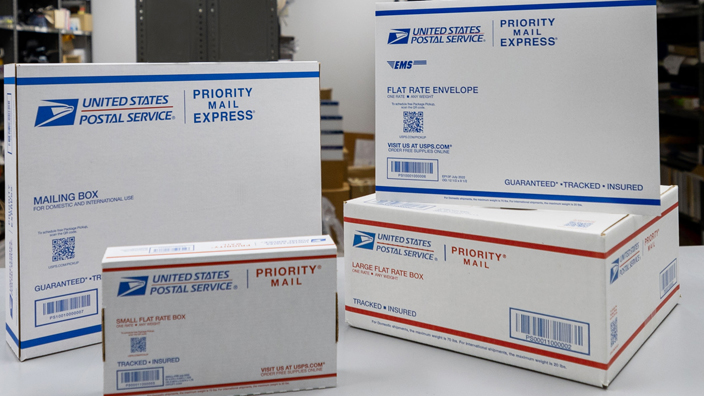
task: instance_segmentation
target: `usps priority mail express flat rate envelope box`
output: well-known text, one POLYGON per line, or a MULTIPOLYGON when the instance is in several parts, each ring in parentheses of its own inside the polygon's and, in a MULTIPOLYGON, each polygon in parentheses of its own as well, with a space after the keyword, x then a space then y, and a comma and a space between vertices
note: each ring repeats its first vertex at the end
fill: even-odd
POLYGON ((205 393, 216 395, 255 394, 329 387, 336 385, 336 309, 336 246, 329 236, 302 237, 108 248, 103 259, 104 321, 104 395, 185 395, 205 393))
POLYGON ((464 204, 482 206, 592 211, 657 215, 659 208, 659 174, 656 9, 654 0, 576 2, 571 0, 477 0, 461 2, 378 3, 376 14, 376 189, 379 199, 464 204))
POLYGON ((5 65, 6 192, 7 214, 6 252, 7 282, 5 339, 21 360, 100 342, 100 261, 107 246, 320 234, 319 65, 315 62, 295 63, 81 65, 5 65))
POLYGON ((680 297, 677 263, 678 253, 678 194, 676 186, 663 186, 661 214, 656 216, 554 211, 534 211, 412 203, 379 200, 372 195, 348 201, 345 207, 345 288, 346 321, 353 326, 598 386, 607 386, 675 306, 680 297))

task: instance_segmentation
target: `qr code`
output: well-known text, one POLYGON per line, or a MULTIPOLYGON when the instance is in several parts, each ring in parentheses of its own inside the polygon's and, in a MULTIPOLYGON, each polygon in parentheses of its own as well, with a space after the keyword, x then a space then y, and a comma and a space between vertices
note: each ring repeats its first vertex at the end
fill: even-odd
POLYGON ((71 259, 75 258, 75 237, 69 237, 65 238, 52 239, 52 260, 53 262, 71 259))
POLYGON ((423 111, 403 111, 403 133, 423 133, 423 111))
POLYGON ((141 353, 146 352, 146 337, 133 337, 130 339, 131 353, 141 353))
POLYGON ((618 328, 617 319, 619 318, 615 318, 610 324, 610 346, 614 347, 614 345, 618 340, 618 328))

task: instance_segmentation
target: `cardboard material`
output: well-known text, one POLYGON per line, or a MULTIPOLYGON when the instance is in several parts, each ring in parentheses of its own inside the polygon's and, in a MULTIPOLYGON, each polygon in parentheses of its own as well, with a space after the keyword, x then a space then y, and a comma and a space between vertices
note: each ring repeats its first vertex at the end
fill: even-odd
POLYGON ((350 186, 350 199, 353 199, 375 193, 375 181, 373 177, 371 178, 349 178, 348 182, 350 186))
POLYGON ((320 99, 321 101, 326 100, 332 100, 332 88, 323 88, 325 89, 320 89, 320 99))
POLYGON ((622 215, 598 213, 516 210, 384 201, 373 195, 349 201, 345 206, 345 243, 346 321, 353 326, 598 386, 607 386, 674 307, 680 298, 677 264, 678 246, 677 186, 664 186, 662 190, 660 216, 622 215))
POLYGON ((249 240, 108 248, 103 259, 104 377, 104 395, 153 395, 192 394, 233 395, 277 392, 336 386, 336 246, 328 236, 249 240))
POLYGON ((81 56, 79 55, 63 55, 63 59, 62 62, 65 63, 81 63, 82 61, 81 56))
POLYGON ((375 166, 348 166, 348 172, 349 178, 375 178, 375 166))
POLYGON ((374 142, 374 134, 365 132, 345 132, 345 149, 350 153, 348 165, 353 167, 356 155, 357 140, 361 140, 374 142))
POLYGON ((93 30, 93 24, 92 15, 90 14, 85 13, 83 14, 71 14, 70 18, 72 19, 76 18, 79 22, 80 28, 79 30, 88 32, 92 32, 93 30))
POLYGON ((6 199, 8 215, 6 235, 6 340, 21 360, 100 342, 100 260, 107 246, 154 243, 309 235, 320 234, 320 173, 318 64, 314 62, 259 63, 92 65, 13 65, 5 67, 6 199))
POLYGON ((344 202, 350 199, 350 187, 348 183, 344 182, 342 188, 332 189, 322 189, 322 196, 328 198, 335 208, 335 212, 336 216, 342 225, 344 220, 343 218, 344 202))
POLYGON ((377 192, 379 199, 485 206, 655 215, 659 210, 659 176, 656 7, 654 1, 585 2, 573 0, 477 0, 458 2, 418 2, 378 3, 376 14, 376 140, 377 192))
POLYGON ((322 189, 338 189, 343 187, 343 183, 347 180, 347 165, 345 161, 340 160, 340 161, 321 161, 322 185, 322 189))
POLYGON ((44 14, 50 26, 56 29, 68 29, 69 24, 70 12, 68 9, 60 8, 58 9, 46 10, 44 14))

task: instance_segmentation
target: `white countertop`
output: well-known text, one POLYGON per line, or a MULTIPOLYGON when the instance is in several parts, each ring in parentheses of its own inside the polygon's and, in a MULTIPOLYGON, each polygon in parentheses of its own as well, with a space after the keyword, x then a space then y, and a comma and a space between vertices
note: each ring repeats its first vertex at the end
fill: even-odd
MULTIPOLYGON (((344 262, 338 258, 338 279, 340 326, 338 350, 338 387, 329 389, 306 391, 316 395, 438 395, 461 394, 492 395, 605 395, 602 389, 539 373, 350 327, 344 323, 344 262)), ((608 396, 625 395, 704 395, 704 246, 680 248, 679 266, 682 296, 680 303, 659 327, 608 388, 608 396)), ((63 395, 102 395, 102 366, 101 345, 96 345, 34 359, 20 363, 7 345, 0 346, 0 396, 63 395)), ((4 295, 4 269, 0 269, 0 295, 4 295)), ((0 319, 5 316, 4 303, 0 308, 0 319)))

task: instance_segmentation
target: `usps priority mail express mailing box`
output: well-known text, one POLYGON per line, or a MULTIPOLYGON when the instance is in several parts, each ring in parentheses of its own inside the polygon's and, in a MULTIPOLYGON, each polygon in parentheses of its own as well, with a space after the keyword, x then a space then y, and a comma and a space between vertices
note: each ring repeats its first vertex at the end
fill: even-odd
POLYGON ((376 189, 379 199, 503 207, 592 211, 657 215, 659 210, 659 175, 656 10, 655 1, 476 0, 463 2, 430 2, 378 3, 376 14, 376 189))
POLYGON ((410 203, 378 200, 372 195, 347 202, 345 209, 345 241, 346 321, 353 326, 598 386, 607 386, 674 307, 680 298, 677 263, 678 247, 677 187, 662 187, 660 216, 652 216, 575 212, 517 210, 410 203))
POLYGON ((290 63, 210 64, 71 65, 9 65, 5 67, 7 228, 6 245, 6 339, 20 360, 100 342, 100 261, 107 246, 320 234, 319 68, 316 62, 290 63))
POLYGON ((216 395, 255 394, 336 386, 336 246, 329 236, 288 238, 108 248, 103 259, 104 315, 104 394, 109 395, 127 394, 132 395, 184 395, 206 393, 216 395))

